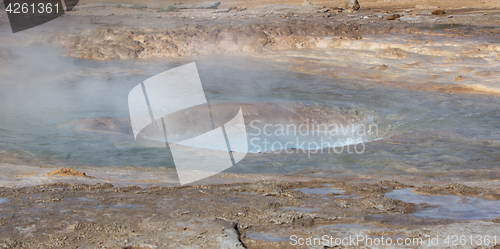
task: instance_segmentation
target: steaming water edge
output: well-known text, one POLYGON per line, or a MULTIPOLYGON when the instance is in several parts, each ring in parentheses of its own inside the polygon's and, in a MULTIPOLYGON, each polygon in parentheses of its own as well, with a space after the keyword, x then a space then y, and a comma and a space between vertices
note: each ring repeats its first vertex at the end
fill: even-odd
MULTIPOLYGON (((207 98, 211 102, 268 103, 286 106, 299 103, 307 107, 328 108, 348 113, 358 118, 357 124, 377 124, 378 133, 353 138, 368 145, 364 153, 320 153, 316 154, 300 153, 287 154, 257 153, 249 154, 242 162, 228 171, 245 172, 295 172, 310 168, 319 169, 335 173, 360 168, 368 172, 372 170, 389 170, 399 172, 437 172, 445 170, 497 169, 494 163, 498 156, 494 152, 499 144, 498 97, 387 88, 368 81, 345 78, 334 78, 289 70, 293 63, 275 62, 271 60, 247 57, 220 57, 163 59, 128 61, 88 61, 60 56, 62 51, 49 47, 10 48, 19 57, 10 65, 9 73, 2 75, 0 90, 0 149, 7 151, 16 149, 29 151, 46 163, 64 165, 117 166, 129 165, 155 167, 164 166, 173 167, 172 159, 165 149, 142 147, 136 143, 131 135, 78 131, 60 124, 83 118, 99 117, 128 118, 127 96, 131 89, 144 80, 156 74, 196 60, 207 98), (400 134, 411 134, 396 143, 382 143, 400 134), (383 142, 366 143, 377 139, 383 142)), ((294 137, 270 136, 271 141, 290 141, 294 137)), ((255 147, 250 146, 251 152, 258 152, 255 147)), ((252 134, 252 128, 247 126, 247 132, 252 134)))

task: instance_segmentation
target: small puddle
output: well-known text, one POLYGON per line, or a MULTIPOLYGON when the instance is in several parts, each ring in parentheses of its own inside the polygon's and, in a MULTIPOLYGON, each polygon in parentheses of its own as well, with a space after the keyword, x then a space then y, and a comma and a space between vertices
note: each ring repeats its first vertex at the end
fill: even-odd
POLYGON ((318 210, 313 208, 309 208, 293 207, 282 207, 282 209, 287 210, 291 210, 301 212, 312 212, 318 210))
POLYGON ((140 206, 141 205, 131 204, 117 204, 110 207, 111 208, 119 208, 132 209, 140 206))
POLYGON ((291 240, 287 237, 278 236, 270 234, 264 233, 260 233, 254 232, 246 235, 246 239, 247 238, 254 240, 264 241, 275 242, 280 242, 289 241, 291 240))
POLYGON ((87 202, 91 202, 94 200, 87 197, 79 197, 78 200, 80 201, 87 202))
POLYGON ((430 218, 438 218, 459 219, 463 220, 472 219, 494 219, 500 217, 500 201, 488 201, 480 198, 468 197, 463 198, 456 196, 430 196, 415 194, 412 189, 407 189, 395 190, 385 195, 390 198, 399 200, 410 203, 419 204, 425 203, 430 205, 434 205, 438 207, 427 208, 414 214, 416 216, 430 218))
POLYGON ((9 200, 8 198, 7 198, 0 198, 0 204, 4 204, 10 201, 9 200))
POLYGON ((336 194, 341 194, 346 192, 338 188, 302 188, 300 189, 294 189, 304 194, 314 194, 319 195, 336 194))
POLYGON ((140 207, 140 205, 132 204, 117 204, 109 206, 103 205, 97 205, 90 208, 97 209, 121 209, 119 208, 128 209, 133 209, 139 207, 140 207))

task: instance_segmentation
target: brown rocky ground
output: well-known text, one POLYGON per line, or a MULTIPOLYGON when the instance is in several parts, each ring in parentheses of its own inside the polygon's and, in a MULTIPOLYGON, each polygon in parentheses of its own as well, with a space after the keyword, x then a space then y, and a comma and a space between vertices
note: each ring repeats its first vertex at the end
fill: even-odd
MULTIPOLYGON (((453 18, 449 16, 432 18, 424 10, 418 15, 407 13, 400 20, 392 21, 386 20, 387 14, 370 11, 350 14, 331 12, 319 13, 330 9, 310 8, 303 11, 298 7, 276 7, 260 10, 239 11, 213 15, 212 11, 188 12, 179 15, 147 13, 139 14, 141 19, 153 18, 153 22, 159 17, 174 18, 168 22, 189 18, 190 20, 176 23, 166 29, 162 24, 141 27, 142 20, 135 24, 135 28, 117 26, 93 29, 89 34, 76 34, 66 35, 56 41, 69 49, 68 55, 88 59, 104 60, 146 58, 172 56, 191 56, 217 54, 233 54, 262 55, 272 51, 278 51, 294 49, 341 48, 336 40, 329 37, 359 40, 366 36, 398 34, 443 35, 454 37, 473 37, 478 35, 493 39, 500 35, 500 28, 478 29, 464 30, 459 24, 466 25, 475 24, 485 25, 497 23, 499 12, 488 10, 489 15, 477 17, 477 11, 456 14, 453 18)), ((390 55, 378 53, 379 58, 401 59, 407 51, 401 51, 396 55, 392 50, 390 55)))
MULTIPOLYGON (((361 10, 366 9, 380 8, 393 9, 409 9, 417 7, 420 8, 426 8, 439 7, 447 9, 474 8, 498 8, 500 5, 497 1, 490 0, 482 1, 473 1, 461 0, 457 1, 445 0, 419 0, 415 1, 407 0, 390 1, 376 0, 360 0, 361 10)), ((301 5, 303 1, 301 0, 256 0, 252 1, 232 0, 222 0, 219 8, 226 8, 234 6, 250 8, 272 4, 286 4, 301 5)), ((172 5, 178 3, 198 3, 204 1, 198 0, 186 0, 182 1, 162 0, 149 1, 141 0, 100 0, 99 3, 132 3, 145 4, 149 7, 160 8, 167 5, 172 5)), ((328 1, 322 0, 311 0, 311 3, 318 6, 323 6, 344 7, 347 1, 343 0, 332 0, 328 1)), ((96 3, 95 0, 83 0, 79 3, 84 4, 96 3)))
MULTIPOLYGON (((219 54, 230 55, 247 55, 300 63, 290 69, 307 73, 325 74, 334 78, 343 75, 354 78, 372 80, 390 87, 457 93, 498 94, 500 89, 494 85, 498 73, 494 65, 500 58, 500 47, 496 41, 500 40, 499 10, 494 8, 446 9, 446 15, 431 15, 433 9, 417 8, 388 10, 382 3, 379 8, 365 9, 352 13, 345 13, 335 7, 280 5, 273 5, 260 8, 215 10, 182 10, 178 12, 167 12, 156 9, 134 9, 120 8, 116 5, 81 7, 50 23, 14 36, 6 35, 1 38, 2 44, 9 46, 49 44, 65 47, 67 56, 96 60, 123 60, 165 57, 198 56, 219 54), (482 59, 490 68, 480 70, 472 66, 482 59), (402 17, 393 20, 386 19, 395 12, 402 17), (445 60, 437 67, 432 66, 432 60, 445 60), (402 76, 411 71, 414 77, 402 76), (324 70, 326 64, 331 70, 324 70)), ((7 23, 5 15, 0 22, 7 23)), ((415 4, 431 4, 425 2, 415 4)))
MULTIPOLYGON (((165 12, 157 8, 137 9, 120 8, 119 5, 83 5, 46 25, 23 33, 16 37, 5 36, 1 43, 5 45, 55 44, 66 47, 69 55, 89 59, 106 60, 215 54, 241 54, 258 55, 277 50, 334 47, 337 41, 331 41, 331 37, 350 39, 361 39, 366 36, 398 34, 443 35, 449 37, 475 37, 479 36, 494 38, 499 36, 500 30, 497 26, 500 11, 490 4, 488 8, 481 8, 481 4, 475 5, 473 9, 454 8, 457 4, 447 7, 446 15, 432 15, 433 6, 424 9, 404 5, 410 9, 403 8, 388 10, 385 5, 377 2, 377 8, 363 9, 353 13, 345 13, 330 3, 323 6, 271 5, 259 8, 241 9, 195 10, 182 10, 178 12, 165 12), (484 29, 478 28, 466 29, 461 25, 475 25, 488 26, 484 29), (402 17, 393 20, 386 19, 395 12, 402 17), (72 23, 78 24, 76 28, 72 23)), ((1 16, 0 24, 8 24, 6 16, 1 16)), ((431 4, 431 2, 423 2, 419 5, 431 4)), ((465 1, 461 6, 466 6, 465 1)))
MULTIPOLYGON (((296 248, 290 244, 289 235, 320 237, 324 234, 341 237, 352 233, 397 238, 421 238, 425 240, 428 236, 453 231, 454 227, 461 226, 464 233, 494 233, 499 227, 498 220, 480 221, 462 221, 442 219, 422 219, 411 214, 417 210, 426 208, 425 204, 417 205, 388 198, 383 195, 397 189, 412 187, 395 181, 385 181, 374 183, 354 183, 339 181, 316 181, 303 182, 271 181, 260 181, 252 183, 174 187, 157 187, 142 189, 134 186, 117 188, 110 184, 68 184, 60 183, 20 188, 0 188, 1 199, 0 220, 2 235, 0 243, 4 248, 173 248, 187 247, 198 248, 204 247, 217 248, 296 248), (303 193, 297 190, 321 188, 328 185, 344 192, 321 195, 303 193)), ((463 190, 453 194, 470 195, 470 190, 463 190)), ((484 192, 483 188, 463 188, 484 192)), ((494 192, 499 190, 490 189, 486 191, 494 192)))

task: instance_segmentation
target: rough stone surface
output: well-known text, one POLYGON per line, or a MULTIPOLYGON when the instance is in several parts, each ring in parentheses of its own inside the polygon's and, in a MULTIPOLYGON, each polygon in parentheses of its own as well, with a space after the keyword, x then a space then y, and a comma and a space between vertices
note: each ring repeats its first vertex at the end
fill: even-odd
POLYGON ((56 175, 63 176, 76 176, 89 177, 83 172, 81 172, 74 169, 67 168, 63 168, 61 169, 55 170, 48 173, 45 175, 48 176, 56 175))
POLYGON ((358 1, 356 0, 348 0, 350 1, 346 4, 345 9, 348 11, 355 11, 360 9, 360 5, 358 1))
POLYGON ((397 19, 401 17, 402 16, 398 14, 395 14, 387 16, 387 20, 393 20, 397 19))
POLYGON ((141 30, 133 31, 116 28, 101 28, 93 30, 89 36, 71 36, 64 45, 70 48, 69 55, 86 59, 103 60, 121 60, 165 56, 193 56, 205 54, 260 54, 270 50, 288 49, 295 48, 299 45, 303 48, 314 48, 321 39, 314 39, 307 36, 316 37, 328 36, 355 31, 360 32, 365 31, 370 33, 379 32, 386 32, 393 28, 389 25, 376 28, 366 26, 358 27, 341 24, 324 25, 319 23, 306 24, 298 23, 293 25, 286 23, 273 25, 220 25, 204 26, 196 24, 185 25, 169 29, 148 29, 147 33, 141 30))
POLYGON ((432 11, 432 13, 430 14, 435 15, 444 15, 445 13, 445 11, 441 9, 439 9, 432 11))

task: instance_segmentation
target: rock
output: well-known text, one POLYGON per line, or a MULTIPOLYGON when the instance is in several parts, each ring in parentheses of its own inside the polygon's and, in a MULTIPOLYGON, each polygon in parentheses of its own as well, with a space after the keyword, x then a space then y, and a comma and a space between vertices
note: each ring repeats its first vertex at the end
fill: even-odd
POLYGON ((46 176, 56 175, 63 176, 75 176, 90 177, 83 172, 78 171, 73 169, 67 168, 61 168, 63 169, 54 170, 46 174, 46 176))
POLYGON ((380 65, 370 68, 371 69, 375 69, 379 71, 384 71, 388 69, 388 66, 384 64, 385 65, 380 65))
POLYGON ((122 4, 118 6, 121 8, 127 8, 140 9, 147 8, 147 5, 143 4, 122 4))
POLYGON ((225 248, 244 249, 246 248, 241 242, 239 238, 239 233, 237 230, 237 225, 234 223, 218 219, 220 220, 216 220, 217 224, 223 228, 217 230, 221 231, 218 238, 214 240, 218 241, 218 248, 225 248))
POLYGON ((140 43, 131 38, 129 34, 125 35, 116 35, 112 29, 108 28, 99 28, 92 31, 89 37, 73 37, 66 42, 66 46, 69 48, 77 48, 84 45, 84 48, 77 52, 77 56, 81 58, 99 60, 134 59, 138 57, 138 53, 144 50, 140 43))
POLYGON ((330 8, 323 8, 317 11, 319 13, 325 13, 330 12, 330 8))
POLYGON ((356 0, 348 0, 350 1, 346 4, 345 9, 349 12, 355 11, 360 9, 360 5, 358 1, 356 0))
POLYGON ((303 6, 313 6, 313 3, 308 0, 304 0, 304 2, 300 5, 303 6))
MULTIPOLYGON (((174 6, 178 8, 176 9, 215 9, 222 3, 218 2, 207 1, 205 2, 189 4, 182 4, 176 5, 174 6)), ((166 9, 169 7, 167 6, 164 8, 166 9)))
POLYGON ((394 15, 387 16, 387 20, 393 20, 397 19, 401 17, 401 15, 397 14, 392 14, 394 15))
POLYGON ((432 14, 433 15, 441 15, 445 14, 444 10, 440 9, 439 9, 432 11, 431 15, 432 14))
POLYGON ((378 52, 377 51, 377 56, 378 58, 387 59, 403 59, 409 57, 410 53, 401 49, 397 48, 392 48, 388 49, 385 49, 378 52))

